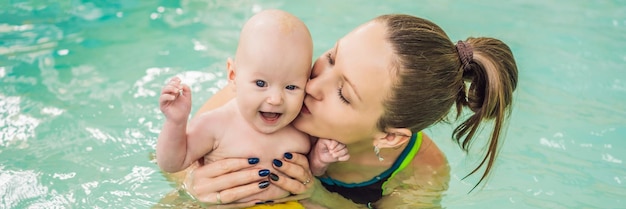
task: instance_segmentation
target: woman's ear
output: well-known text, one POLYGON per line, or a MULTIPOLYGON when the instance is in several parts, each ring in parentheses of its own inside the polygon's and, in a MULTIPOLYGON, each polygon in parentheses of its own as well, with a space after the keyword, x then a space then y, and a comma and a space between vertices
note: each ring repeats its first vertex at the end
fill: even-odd
POLYGON ((384 148, 393 148, 398 147, 408 142, 410 139, 412 135, 412 131, 406 128, 386 128, 385 133, 381 133, 380 137, 376 137, 376 138, 373 143, 374 146, 376 146, 381 149, 384 148))
POLYGON ((234 84, 235 84, 235 76, 236 78, 235 66, 234 66, 235 64, 231 58, 228 58, 227 61, 227 77, 229 81, 230 82, 234 84))

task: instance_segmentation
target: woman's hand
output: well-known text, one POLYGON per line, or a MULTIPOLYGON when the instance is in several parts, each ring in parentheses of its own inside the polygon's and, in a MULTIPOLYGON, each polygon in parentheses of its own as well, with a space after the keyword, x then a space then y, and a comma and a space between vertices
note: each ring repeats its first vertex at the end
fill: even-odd
POLYGON ((247 159, 237 158, 235 159, 225 159, 216 161, 209 164, 202 165, 189 171, 183 185, 189 194, 207 207, 212 206, 216 208, 238 208, 243 207, 252 206, 259 200, 243 203, 229 204, 244 198, 262 192, 267 188, 268 180, 268 176, 260 176, 259 171, 263 169, 246 169, 252 167, 259 161, 258 158, 251 158, 247 159))
POLYGON ((279 176, 275 179, 270 177, 271 183, 291 193, 293 195, 276 201, 277 202, 282 202, 292 200, 297 200, 309 198, 315 189, 313 183, 315 179, 310 170, 308 160, 306 156, 298 153, 285 153, 283 159, 275 159, 273 165, 275 169, 287 176, 279 176))
POLYGON ((344 208, 348 209, 365 207, 366 206, 356 204, 350 200, 336 193, 332 193, 328 191, 322 186, 321 182, 312 175, 307 157, 305 155, 294 153, 285 153, 284 158, 278 161, 281 163, 274 162, 273 167, 286 175, 287 176, 282 176, 277 180, 271 179, 271 183, 287 191, 291 192, 292 196, 276 200, 275 202, 282 202, 296 200, 302 200, 301 203, 307 208, 344 208))

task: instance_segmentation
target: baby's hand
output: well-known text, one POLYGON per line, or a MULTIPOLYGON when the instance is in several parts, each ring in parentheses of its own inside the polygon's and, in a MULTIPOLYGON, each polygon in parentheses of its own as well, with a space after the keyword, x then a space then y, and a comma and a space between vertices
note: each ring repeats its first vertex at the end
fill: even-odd
POLYGON ((318 139, 316 145, 316 149, 319 153, 319 158, 320 162, 329 164, 335 162, 340 161, 344 161, 348 160, 350 156, 346 147, 346 145, 331 139, 318 139))
POLYGON ((314 175, 317 176, 324 174, 329 164, 334 162, 341 161, 347 161, 350 157, 346 145, 331 139, 323 139, 319 138, 315 145, 309 154, 309 158, 311 170, 314 175))
POLYGON ((190 89, 187 85, 181 84, 181 80, 177 77, 175 77, 170 80, 170 82, 163 87, 159 101, 160 109, 167 119, 177 122, 181 122, 186 121, 190 113, 191 109, 191 93, 190 89))

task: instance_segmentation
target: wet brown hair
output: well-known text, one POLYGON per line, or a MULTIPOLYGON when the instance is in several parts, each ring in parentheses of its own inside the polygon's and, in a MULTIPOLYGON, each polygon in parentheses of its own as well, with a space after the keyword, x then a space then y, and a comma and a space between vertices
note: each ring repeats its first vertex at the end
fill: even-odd
POLYGON ((488 144, 488 148, 481 162, 466 177, 475 173, 485 165, 484 172, 476 186, 483 182, 491 170, 498 151, 500 133, 506 119, 510 112, 513 93, 517 85, 518 73, 513 55, 509 47, 501 41, 493 38, 469 38, 462 42, 462 48, 473 54, 473 59, 464 61, 468 66, 464 66, 455 45, 441 28, 430 21, 409 15, 393 14, 376 17, 375 21, 380 21, 387 26, 387 35, 396 55, 394 62, 395 78, 391 93, 384 101, 385 112, 376 125, 381 131, 388 127, 399 128, 407 128, 415 133, 445 119, 454 104, 456 104, 456 119, 461 118, 463 107, 468 107, 473 113, 454 130, 453 138, 463 151, 467 152, 482 122, 493 122, 493 128, 488 144), (465 86, 467 82, 471 83, 469 89, 465 86))

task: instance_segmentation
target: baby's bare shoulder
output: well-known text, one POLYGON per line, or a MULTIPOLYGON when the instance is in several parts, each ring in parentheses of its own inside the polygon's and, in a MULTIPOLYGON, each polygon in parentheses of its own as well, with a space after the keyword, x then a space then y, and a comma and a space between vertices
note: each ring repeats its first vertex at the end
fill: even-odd
POLYGON ((293 126, 289 125, 280 130, 282 131, 282 132, 278 138, 281 140, 281 143, 289 144, 295 148, 294 152, 303 153, 308 153, 309 149, 310 149, 311 143, 309 136, 309 135, 294 128, 293 126))

